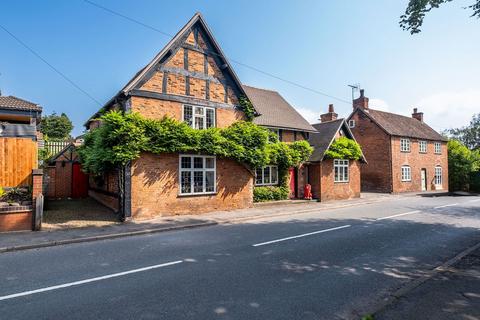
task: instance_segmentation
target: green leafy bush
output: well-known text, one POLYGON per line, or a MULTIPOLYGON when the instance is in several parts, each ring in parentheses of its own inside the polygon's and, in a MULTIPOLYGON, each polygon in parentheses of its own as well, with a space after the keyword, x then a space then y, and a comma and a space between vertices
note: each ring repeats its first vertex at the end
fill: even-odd
POLYGON ((268 164, 277 164, 280 171, 286 173, 287 168, 297 166, 308 159, 314 149, 305 141, 299 141, 289 144, 277 141, 272 141, 271 133, 266 129, 247 121, 239 121, 224 129, 212 128, 201 130, 194 129, 187 124, 167 117, 160 120, 146 119, 135 113, 124 113, 117 111, 112 111, 105 114, 100 118, 102 125, 86 134, 84 145, 78 149, 84 170, 95 175, 99 175, 138 158, 142 152, 150 152, 155 154, 168 153, 203 153, 233 159, 252 168, 262 167, 268 164))
POLYGON ((472 151, 466 147, 463 143, 457 140, 449 140, 448 145, 449 187, 450 191, 457 191, 461 190, 470 191, 468 190, 480 191, 480 150, 472 151))
POLYGON ((256 187, 254 188, 253 197, 254 202, 276 201, 280 200, 284 200, 288 199, 289 194, 289 190, 287 187, 283 186, 263 186, 261 187, 256 187))
POLYGON ((336 159, 341 159, 358 160, 362 157, 362 153, 360 145, 355 141, 351 139, 345 137, 341 137, 332 142, 329 148, 325 153, 325 158, 336 159))

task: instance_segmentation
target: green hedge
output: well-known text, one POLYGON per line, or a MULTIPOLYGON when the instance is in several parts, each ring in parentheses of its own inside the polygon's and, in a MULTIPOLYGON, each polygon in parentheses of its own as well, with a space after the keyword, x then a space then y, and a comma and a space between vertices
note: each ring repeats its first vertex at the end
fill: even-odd
POLYGON ((290 193, 288 187, 282 186, 260 186, 254 188, 253 196, 254 202, 276 201, 279 200, 287 200, 290 193))

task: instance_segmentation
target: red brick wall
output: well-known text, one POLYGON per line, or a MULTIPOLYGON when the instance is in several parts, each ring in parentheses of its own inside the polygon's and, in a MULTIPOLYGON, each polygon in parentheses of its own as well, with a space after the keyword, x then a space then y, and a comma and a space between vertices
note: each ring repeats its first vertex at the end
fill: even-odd
POLYGON ((330 159, 317 163, 310 164, 308 169, 309 181, 312 187, 312 192, 313 198, 323 201, 356 198, 360 197, 360 186, 361 182, 360 169, 360 162, 350 160, 349 165, 349 182, 339 183, 334 182, 333 160, 330 159))
POLYGON ((89 197, 90 197, 94 199, 105 206, 111 209, 115 212, 118 212, 119 208, 119 200, 117 196, 115 196, 107 194, 94 190, 90 189, 88 192, 89 197))
POLYGON ((391 165, 391 152, 390 137, 379 127, 361 112, 357 111, 353 115, 351 119, 355 121, 355 127, 351 129, 355 138, 360 145, 364 155, 368 163, 361 165, 362 178, 361 183, 361 187, 362 191, 392 192, 391 165))
POLYGON ((435 190, 433 183, 434 179, 435 169, 437 165, 442 167, 443 179, 443 183, 442 190, 448 190, 448 154, 446 142, 442 142, 441 149, 441 154, 434 154, 434 141, 427 141, 427 153, 420 153, 419 148, 418 139, 410 139, 411 145, 411 152, 400 152, 400 137, 392 137, 391 147, 392 151, 393 191, 395 193, 406 192, 415 192, 422 191, 421 178, 421 170, 426 168, 427 182, 427 190, 435 190), (401 181, 401 167, 405 165, 410 166, 411 170, 411 181, 401 181))
POLYGON ((47 183, 46 198, 51 199, 55 199, 56 197, 56 184, 55 186, 56 173, 55 166, 50 166, 46 168, 44 168, 44 179, 45 179, 47 183))
POLYGON ((13 231, 32 230, 32 212, 30 209, 29 211, 13 212, 5 213, 7 212, 0 212, 0 232, 13 231))
POLYGON ((250 207, 253 202, 253 174, 242 165, 230 159, 217 158, 217 194, 211 195, 179 196, 179 179, 178 174, 179 154, 166 154, 156 155, 144 152, 141 157, 133 162, 132 167, 132 218, 137 219, 147 219, 160 216, 167 216, 181 214, 194 214, 220 210, 229 210, 250 207))
POLYGON ((334 182, 334 175, 333 160, 329 159, 321 162, 320 174, 321 178, 321 196, 320 200, 323 201, 356 198, 360 197, 361 178, 360 175, 360 165, 359 161, 349 160, 349 182, 334 182))

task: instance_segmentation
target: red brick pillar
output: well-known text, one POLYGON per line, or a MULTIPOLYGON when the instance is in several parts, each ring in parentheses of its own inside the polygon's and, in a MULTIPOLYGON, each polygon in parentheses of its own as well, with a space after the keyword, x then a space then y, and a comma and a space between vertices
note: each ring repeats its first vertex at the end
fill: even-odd
POLYGON ((32 172, 33 181, 32 188, 32 198, 35 199, 37 198, 39 194, 43 193, 43 170, 41 169, 33 169, 32 172))

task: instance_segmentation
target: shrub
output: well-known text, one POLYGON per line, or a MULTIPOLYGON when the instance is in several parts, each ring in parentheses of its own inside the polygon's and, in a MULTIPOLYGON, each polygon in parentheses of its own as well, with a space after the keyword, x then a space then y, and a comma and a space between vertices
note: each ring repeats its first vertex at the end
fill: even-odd
POLYGON ((289 195, 289 190, 287 187, 283 186, 264 186, 260 187, 255 187, 254 189, 253 196, 254 202, 276 201, 281 200, 287 200, 289 195))

